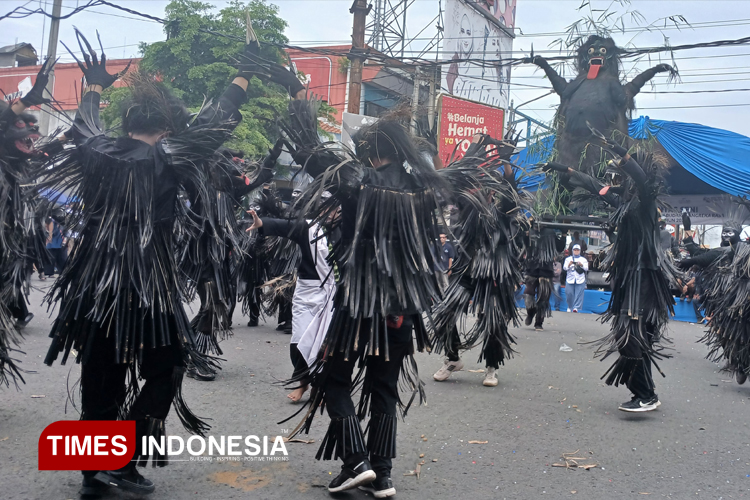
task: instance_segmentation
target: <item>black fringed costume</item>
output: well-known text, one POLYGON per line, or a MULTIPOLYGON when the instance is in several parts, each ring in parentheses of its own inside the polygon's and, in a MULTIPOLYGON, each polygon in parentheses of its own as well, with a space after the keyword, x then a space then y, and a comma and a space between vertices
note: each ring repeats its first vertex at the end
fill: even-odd
POLYGON ((378 477, 390 477, 391 459, 396 456, 396 408, 399 403, 405 413, 416 396, 422 401, 425 391, 416 371, 412 331, 419 351, 429 348, 428 334, 421 317, 439 297, 432 247, 439 234, 437 193, 443 184, 434 171, 421 159, 404 128, 392 121, 382 120, 361 130, 356 138, 357 155, 340 144, 321 144, 317 134, 317 101, 297 100, 290 105, 291 126, 285 127, 287 135, 294 144, 295 158, 315 180, 303 195, 303 214, 319 223, 337 206, 341 206, 341 237, 333 246, 330 256, 340 275, 334 302, 333 318, 316 363, 311 366, 312 386, 308 413, 294 432, 309 431, 316 409, 324 404, 332 420, 317 455, 318 459, 341 458, 349 468, 369 458, 378 477), (360 383, 362 391, 356 411, 351 396, 352 390, 360 383), (399 381, 409 393, 410 400, 402 403, 398 389, 399 381), (370 415, 365 439, 359 422, 370 415), (359 360, 360 373, 352 383, 352 371, 359 360), (324 201, 320 195, 327 190, 333 195, 324 201))
POLYGON ((458 236, 456 260, 451 269, 450 283, 443 299, 434 309, 435 352, 445 351, 450 361, 458 361, 458 349, 467 349, 481 343, 480 362, 484 360, 487 367, 497 369, 513 354, 515 340, 508 330, 510 324, 518 325, 518 315, 513 293, 522 279, 520 260, 523 250, 517 237, 526 218, 511 174, 508 180, 497 168, 503 168, 503 159, 494 148, 489 154, 483 141, 471 145, 462 159, 454 162, 438 172, 452 187, 456 203, 459 209, 458 222, 451 230, 458 236), (465 329, 466 315, 477 313, 477 320, 471 329, 461 335, 456 326, 465 329))
POLYGON ((0 386, 9 386, 11 382, 24 381, 21 371, 11 356, 21 337, 16 325, 25 324, 29 315, 24 290, 30 275, 29 263, 30 246, 39 230, 35 223, 35 204, 32 197, 23 186, 29 184, 28 160, 34 153, 33 143, 39 136, 34 117, 26 113, 17 116, 10 106, 3 106, 0 115, 0 386))
POLYGON ((209 170, 209 182, 205 187, 210 198, 201 200, 191 206, 192 216, 203 223, 203 229, 196 245, 189 241, 185 248, 182 267, 187 277, 188 298, 193 298, 196 292, 200 300, 200 310, 190 322, 196 336, 197 347, 201 353, 219 355, 223 354, 218 342, 230 334, 232 317, 237 297, 237 273, 238 263, 241 258, 244 236, 235 215, 240 198, 269 180, 273 175, 272 167, 277 156, 269 155, 271 165, 259 167, 252 182, 244 176, 234 161, 228 157, 231 153, 223 150, 209 170))
POLYGON ((533 226, 528 229, 528 235, 525 239, 526 247, 524 299, 527 315, 525 322, 529 326, 534 320, 534 328, 543 329, 544 318, 552 316, 550 301, 553 288, 554 268, 554 259, 564 250, 566 241, 566 234, 558 234, 552 229, 548 228, 538 229, 533 226))
POLYGON ((603 360, 612 354, 619 353, 619 357, 604 375, 607 385, 626 385, 636 399, 658 401, 651 372, 652 364, 662 373, 656 361, 669 357, 662 344, 668 342, 664 332, 673 309, 674 299, 670 289, 670 282, 676 282, 679 274, 665 252, 660 251, 657 199, 661 185, 660 160, 652 154, 639 149, 639 162, 629 155, 625 149, 613 143, 607 143, 622 158, 617 165, 617 172, 624 177, 624 183, 616 187, 605 186, 590 175, 556 164, 548 165, 559 172, 567 184, 587 190, 615 208, 609 222, 608 234, 617 234, 603 264, 604 269, 609 273, 612 293, 603 321, 611 321, 611 333, 598 342, 597 355, 601 355, 603 360))
POLYGON ((750 373, 750 243, 740 239, 744 221, 748 220, 747 209, 750 205, 746 200, 736 200, 737 205, 726 212, 734 216, 724 221, 722 232, 722 246, 684 260, 679 264, 684 270, 696 265, 702 269, 702 287, 701 300, 708 323, 708 330, 701 341, 709 347, 708 359, 717 362, 724 362, 723 370, 732 374, 740 384, 744 383, 750 373))
POLYGON ((666 64, 660 64, 643 72, 624 85, 621 82, 619 56, 621 52, 612 39, 593 35, 577 49, 575 68, 578 73, 574 80, 568 81, 559 75, 542 56, 536 56, 528 60, 543 69, 560 101, 556 117, 556 161, 596 177, 601 177, 600 167, 604 158, 599 147, 591 147, 588 123, 600 131, 609 139, 623 146, 628 136, 628 119, 635 106, 634 98, 643 86, 659 72, 669 72, 672 77, 677 75, 675 70, 666 64))
MULTIPOLYGON (((181 388, 187 360, 204 369, 211 361, 196 352, 196 340, 182 305, 185 295, 176 259, 175 226, 178 213, 184 213, 184 203, 177 195, 182 190, 195 195, 192 203, 210 203, 212 193, 208 189, 210 159, 242 118, 238 109, 247 96, 242 88, 232 83, 215 105, 208 105, 185 127, 188 114, 173 134, 153 145, 128 137, 112 138, 104 136, 99 120, 100 93, 91 91, 83 96, 71 134, 77 148, 64 152, 48 170, 42 171, 41 186, 66 193, 75 201, 71 225, 81 228, 71 260, 46 297, 49 303, 59 303, 59 313, 51 332, 52 342, 44 363, 51 365, 61 353, 63 365, 72 353, 81 366, 82 419, 107 420, 122 418, 136 420, 137 447, 135 459, 142 465, 148 460, 147 450, 140 449, 141 436, 164 434, 164 421, 173 402, 185 429, 202 435, 209 427, 189 410, 182 396, 181 388), (146 380, 139 388, 138 379, 146 380)), ((140 83, 132 97, 145 96, 130 108, 145 114, 157 110, 148 106, 174 106, 148 84, 140 83)))

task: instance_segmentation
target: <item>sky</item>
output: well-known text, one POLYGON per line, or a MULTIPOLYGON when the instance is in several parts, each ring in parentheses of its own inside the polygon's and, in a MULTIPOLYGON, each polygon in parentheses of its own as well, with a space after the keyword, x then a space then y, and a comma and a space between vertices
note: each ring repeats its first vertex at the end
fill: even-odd
MULTIPOLYGON (((667 85, 666 76, 659 75, 637 95, 635 116, 644 115, 657 119, 691 122, 729 130, 750 137, 750 121, 745 118, 750 112, 750 46, 707 48, 675 52, 675 59, 683 81, 667 85), (707 92, 728 89, 739 89, 731 92, 707 92)), ((662 45, 666 35, 672 45, 742 38, 750 34, 750 0, 682 0, 678 1, 634 0, 628 5, 617 8, 618 12, 637 10, 653 28, 649 31, 639 29, 637 24, 627 21, 628 33, 614 35, 616 43, 621 46, 649 47, 662 45), (663 29, 665 17, 682 15, 691 26, 663 29)), ((279 7, 279 15, 288 22, 286 34, 291 44, 307 46, 350 43, 352 17, 348 10, 353 0, 267 0, 279 7)), ((83 12, 61 22, 60 39, 71 45, 74 41, 73 25, 87 34, 99 29, 108 58, 138 57, 138 42, 154 42, 166 38, 159 23, 138 18, 106 6, 100 6, 83 12)), ((516 35, 513 45, 514 57, 527 56, 533 44, 534 52, 555 56, 548 44, 562 36, 569 25, 582 17, 586 12, 578 10, 582 0, 517 0, 516 35)), ((559 96, 548 94, 549 84, 541 71, 530 65, 514 68, 511 78, 511 97, 516 106, 538 97, 534 102, 521 106, 520 110, 543 122, 551 123, 559 96)), ((47 53, 48 19, 39 14, 23 19, 5 19, 0 22, 0 46, 20 42, 31 42, 39 53, 47 53)), ((427 28, 418 38, 430 38, 437 32, 432 21, 439 11, 440 0, 415 0, 407 14, 407 38, 427 28)), ((114 0, 117 4, 162 18, 167 1, 114 0)), ((0 0, 0 14, 25 4, 29 8, 43 8, 51 13, 52 0, 0 0)), ((651 66, 661 62, 672 63, 668 55, 662 55, 663 59, 641 60, 637 64, 625 63, 623 69, 629 79, 651 66)), ((86 1, 64 0, 63 14, 86 1)), ((604 9, 615 2, 591 0, 594 8, 604 9)), ((407 50, 420 50, 425 40, 414 40, 407 50)), ((228 2, 209 2, 221 8, 228 2)))

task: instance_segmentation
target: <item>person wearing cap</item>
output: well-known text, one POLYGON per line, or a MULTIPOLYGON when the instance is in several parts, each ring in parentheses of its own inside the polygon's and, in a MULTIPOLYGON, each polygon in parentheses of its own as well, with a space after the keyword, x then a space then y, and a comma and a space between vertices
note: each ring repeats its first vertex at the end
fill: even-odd
POLYGON ((581 255, 581 246, 577 244, 573 246, 572 255, 566 258, 563 267, 567 271, 566 280, 566 298, 568 306, 567 312, 577 312, 581 311, 583 306, 584 294, 586 287, 586 274, 589 268, 587 259, 581 255))

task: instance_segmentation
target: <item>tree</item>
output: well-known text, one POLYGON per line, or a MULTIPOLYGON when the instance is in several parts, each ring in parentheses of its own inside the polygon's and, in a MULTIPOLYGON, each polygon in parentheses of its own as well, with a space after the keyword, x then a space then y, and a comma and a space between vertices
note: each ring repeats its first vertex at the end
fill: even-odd
MULTIPOLYGON (((179 95, 191 109, 198 109, 206 99, 218 97, 237 71, 233 65, 239 60, 244 46, 246 12, 250 14, 254 30, 262 43, 261 56, 268 60, 284 63, 284 55, 280 46, 288 41, 283 32, 287 25, 278 15, 278 8, 261 0, 251 0, 247 3, 235 0, 216 14, 211 4, 193 0, 172 0, 166 7, 165 41, 141 45, 142 60, 138 69, 157 75, 179 95)), ((248 101, 241 109, 244 119, 235 131, 235 138, 227 146, 240 149, 252 156, 263 156, 278 134, 273 122, 276 114, 285 113, 288 99, 285 91, 277 86, 264 84, 255 76, 247 86, 248 101)))

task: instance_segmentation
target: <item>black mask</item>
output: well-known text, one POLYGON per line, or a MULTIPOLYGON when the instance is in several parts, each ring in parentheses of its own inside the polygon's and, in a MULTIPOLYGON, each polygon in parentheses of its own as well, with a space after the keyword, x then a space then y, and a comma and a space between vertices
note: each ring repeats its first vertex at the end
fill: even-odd
POLYGON ((722 233, 721 237, 722 241, 722 246, 734 245, 740 242, 740 232, 735 228, 725 226, 722 229, 722 233))
POLYGON ((17 117, 15 122, 9 125, 5 137, 3 148, 8 156, 14 158, 27 159, 35 156, 38 152, 35 148, 34 143, 40 138, 39 129, 33 116, 27 113, 23 113, 17 117))

